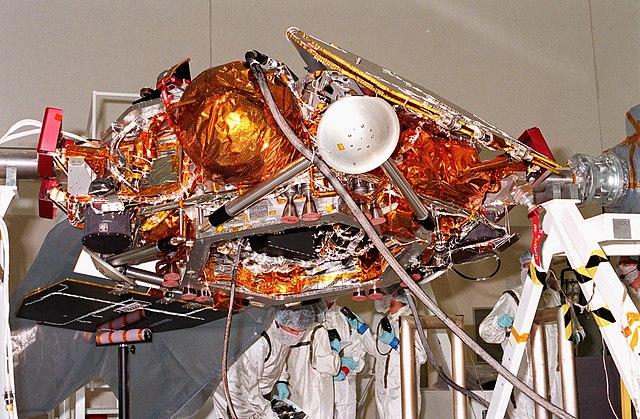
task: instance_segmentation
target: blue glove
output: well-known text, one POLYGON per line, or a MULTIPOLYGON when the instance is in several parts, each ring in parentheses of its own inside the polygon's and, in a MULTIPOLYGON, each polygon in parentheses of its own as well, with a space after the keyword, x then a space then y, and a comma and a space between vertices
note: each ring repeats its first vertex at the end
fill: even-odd
POLYGON ((378 338, 382 342, 390 346, 395 350, 398 350, 399 344, 399 339, 396 337, 394 332, 388 332, 384 330, 382 330, 378 338))
POLYGON ((344 371, 340 370, 338 374, 333 377, 333 381, 342 381, 346 379, 347 375, 344 371))
POLYGON ((339 339, 332 339, 330 342, 331 349, 335 351, 336 352, 340 352, 341 348, 341 343, 339 339))
POLYGON ((350 327, 355 330, 361 335, 363 335, 369 328, 365 323, 361 317, 354 313, 355 318, 350 318, 346 316, 345 317, 350 327))
POLYGON ((273 397, 275 399, 288 399, 290 395, 290 392, 287 383, 282 381, 278 381, 275 385, 275 393, 273 397))
POLYGON ((350 357, 341 357, 341 367, 339 373, 333 377, 333 381, 343 381, 351 371, 356 369, 358 367, 358 363, 354 359, 350 357))
POLYGON ((357 369, 358 365, 358 362, 356 361, 351 357, 342 357, 341 360, 341 364, 344 368, 345 367, 350 370, 349 371, 357 369))
POLYGON ((583 328, 579 327, 574 330, 571 337, 572 340, 576 345, 585 340, 586 334, 583 328))
POLYGON ((503 314, 498 318, 497 325, 504 328, 509 328, 513 325, 514 317, 511 316, 507 314, 503 314))

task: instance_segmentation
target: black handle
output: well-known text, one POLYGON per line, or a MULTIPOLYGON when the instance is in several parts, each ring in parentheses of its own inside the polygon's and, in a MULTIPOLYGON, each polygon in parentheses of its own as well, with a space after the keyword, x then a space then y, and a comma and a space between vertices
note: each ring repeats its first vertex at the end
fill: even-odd
POLYGON ((341 338, 337 330, 335 329, 328 329, 327 332, 328 332, 328 336, 330 341, 334 339, 336 339, 341 342, 341 338))
POLYGON ((383 330, 389 333, 391 333, 393 330, 391 325, 390 322, 387 317, 383 317, 380 321, 381 326, 383 330))
POLYGON ((419 220, 425 229, 429 231, 433 231, 434 230, 436 226, 435 221, 432 215, 430 213, 425 219, 421 220, 419 220))
POLYGON ((159 251, 163 253, 171 252, 176 250, 178 246, 174 243, 175 236, 169 236, 158 240, 158 241, 156 245, 159 251))
POLYGON ((348 318, 352 320, 357 320, 357 318, 354 314, 348 307, 344 306, 340 309, 340 312, 348 318))
POLYGON ((233 217, 226 212, 225 206, 220 207, 207 217, 212 227, 216 227, 224 223, 229 220, 233 217))

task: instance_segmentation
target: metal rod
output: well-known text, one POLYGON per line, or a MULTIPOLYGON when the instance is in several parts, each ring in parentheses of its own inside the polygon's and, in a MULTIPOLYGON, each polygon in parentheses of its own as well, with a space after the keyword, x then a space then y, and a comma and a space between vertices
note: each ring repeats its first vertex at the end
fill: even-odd
POLYGON ((178 237, 169 236, 159 240, 155 243, 145 245, 107 258, 106 261, 113 266, 121 266, 131 264, 136 264, 152 260, 157 259, 158 254, 164 253, 175 250, 178 244, 180 244, 183 240, 178 237))
POLYGON ((416 380, 415 346, 414 342, 415 330, 415 324, 406 317, 400 317, 400 347, 401 391, 402 417, 406 419, 416 419, 418 410, 418 401, 417 394, 418 388, 416 380))
POLYGON ((0 179, 5 179, 7 174, 7 169, 12 167, 16 168, 17 179, 39 179, 37 163, 37 151, 34 149, 8 148, 4 148, 0 148, 0 179))
POLYGON ((333 173, 326 163, 299 139, 280 111, 270 91, 262 68, 258 62, 250 57, 247 57, 247 62, 252 70, 259 87, 276 122, 292 145, 304 156, 318 168, 345 203, 373 244, 401 280, 417 298, 472 350, 477 354, 517 389, 521 391, 536 402, 544 405, 554 414, 560 417, 573 419, 574 417, 541 397, 489 354, 476 342, 449 318, 442 310, 413 280, 385 245, 379 235, 340 181, 333 173))
POLYGON ((228 213, 235 216, 252 204, 263 197, 267 194, 273 191, 274 188, 292 179, 309 168, 310 163, 303 157, 297 160, 275 175, 267 180, 255 186, 239 197, 231 201, 225 205, 228 213))
MULTIPOLYGON (((452 370, 452 378, 455 383, 462 387, 466 386, 465 360, 463 343, 456 335, 449 331, 449 335, 451 346, 452 370)), ((454 419, 467 419, 467 399, 464 393, 453 389, 453 407, 454 419)))
POLYGON ((382 168, 389 178, 394 186, 396 186, 411 208, 417 219, 421 221, 428 219, 430 213, 419 197, 402 174, 391 160, 386 160, 381 166, 382 168))
POLYGON ((139 282, 157 286, 162 286, 164 279, 162 276, 158 275, 154 272, 138 268, 132 267, 127 267, 123 270, 123 274, 133 279, 138 283, 139 282))
POLYGON ((118 415, 119 419, 129 419, 129 379, 129 366, 128 357, 130 348, 128 344, 121 344, 119 347, 119 354, 118 358, 119 364, 119 378, 118 395, 119 405, 118 409, 119 411, 118 415))
POLYGON ((108 263, 113 266, 121 266, 129 264, 134 264, 157 259, 157 255, 162 252, 158 248, 155 243, 141 246, 111 257, 107 258, 108 263))
POLYGON ((566 326, 563 306, 556 310, 557 327, 558 333, 557 337, 558 343, 558 359, 561 378, 563 406, 566 411, 576 417, 579 417, 579 407, 577 391, 576 369, 573 342, 567 338, 565 331, 566 326))
POLYGON ((310 164, 303 156, 270 178, 254 186, 243 194, 233 199, 212 213, 209 217, 209 221, 214 227, 222 224, 240 213, 274 190, 278 186, 292 179, 302 173, 309 168, 310 164))
MULTIPOLYGON (((531 328, 530 339, 534 389, 537 393, 543 397, 548 398, 548 380, 546 354, 546 348, 544 336, 544 326, 539 324, 534 323, 531 328)), ((550 418, 549 414, 545 408, 537 404, 535 406, 535 419, 548 419, 550 418)))
MULTIPOLYGON (((420 315, 420 321, 424 329, 447 329, 447 325, 435 316, 431 315, 420 315)), ((464 320, 462 315, 453 316, 452 322, 453 320, 458 327, 464 327, 464 320)))
POLYGON ((224 392, 227 403, 227 409, 232 419, 238 419, 238 415, 236 414, 231 395, 228 379, 228 358, 229 340, 232 322, 233 310, 235 302, 235 293, 237 277, 240 262, 241 254, 246 239, 244 238, 239 240, 231 277, 231 287, 229 297, 229 303, 223 339, 223 344, 221 364, 221 373, 224 392))

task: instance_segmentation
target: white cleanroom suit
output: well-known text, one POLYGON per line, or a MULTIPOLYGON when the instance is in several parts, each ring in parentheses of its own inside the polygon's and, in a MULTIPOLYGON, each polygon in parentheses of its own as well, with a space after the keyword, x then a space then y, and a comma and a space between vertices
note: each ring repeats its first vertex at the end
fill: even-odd
POLYGON ((627 293, 636 307, 640 310, 640 288, 636 289, 629 285, 625 285, 626 287, 627 293))
MULTIPOLYGON (((479 327, 479 333, 483 340, 489 343, 500 343, 504 350, 508 342, 508 333, 510 333, 510 327, 504 327, 498 324, 502 315, 508 315, 512 320, 515 316, 524 285, 522 285, 503 294, 498 300, 490 314, 483 320, 479 327)), ((562 406, 560 379, 558 367, 557 324, 548 322, 545 326, 545 341, 547 356, 547 367, 551 400, 554 404, 562 406)), ((520 392, 514 389, 515 410, 511 405, 509 409, 509 417, 514 419, 535 418, 535 405, 533 401, 520 392)), ((517 375, 520 379, 531 388, 533 384, 529 344, 527 342, 527 349, 517 375)), ((547 287, 542 293, 539 308, 559 307, 561 303, 559 294, 547 287)))
POLYGON ((339 354, 331 348, 327 330, 323 325, 314 323, 304 334, 300 342, 292 346, 288 359, 287 368, 290 373, 289 381, 290 395, 290 400, 298 406, 312 419, 333 418, 334 402, 333 378, 340 371, 341 361, 339 354))
MULTIPOLYGON (((235 412, 239 418, 277 418, 276 413, 272 411, 270 402, 263 396, 269 393, 277 381, 288 381, 288 375, 285 368, 286 360, 289 350, 289 346, 282 343, 277 337, 275 322, 266 331, 268 339, 262 336, 250 347, 242 355, 228 370, 228 375, 229 390, 235 412)), ((227 418, 227 403, 223 385, 221 381, 214 394, 214 406, 217 417, 227 418)))
POLYGON ((347 419, 356 417, 356 407, 357 403, 356 386, 356 374, 362 370, 365 364, 364 360, 365 350, 360 336, 356 331, 351 329, 344 316, 340 311, 340 306, 334 304, 325 312, 324 325, 328 331, 332 329, 337 331, 341 340, 341 346, 340 355, 352 358, 357 364, 357 368, 351 371, 344 380, 334 382, 335 405, 334 418, 347 419))
MULTIPOLYGON (((275 319, 255 343, 251 346, 229 367, 227 375, 231 400, 236 415, 240 418, 278 418, 277 414, 271 409, 271 402, 264 397, 273 390, 274 386, 286 389, 285 384, 288 380, 288 374, 286 370, 286 361, 291 345, 296 343, 302 338, 304 331, 312 324, 315 317, 313 310, 309 308, 297 308, 281 308, 276 311, 275 319)), ((216 418, 228 418, 224 384, 221 380, 213 395, 214 413, 216 418)))
MULTIPOLYGON (((400 356, 399 347, 395 350, 387 344, 377 340, 369 329, 362 335, 363 343, 368 353, 375 357, 375 396, 378 419, 402 419, 401 386, 400 356)), ((416 331, 414 339, 415 344, 416 378, 418 401, 418 415, 420 408, 420 365, 426 362, 426 355, 416 331)), ((396 337, 400 337, 400 317, 413 317, 409 307, 405 305, 396 312, 387 316, 394 331, 396 337)))

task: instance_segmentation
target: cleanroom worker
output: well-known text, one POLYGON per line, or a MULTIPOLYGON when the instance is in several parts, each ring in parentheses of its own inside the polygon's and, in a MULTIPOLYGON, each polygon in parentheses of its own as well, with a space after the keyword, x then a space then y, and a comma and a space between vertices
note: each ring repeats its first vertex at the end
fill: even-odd
MULTIPOLYGON (((278 418, 277 414, 271 409, 271 402, 264 396, 274 391, 276 398, 286 399, 289 397, 288 376, 286 369, 286 362, 290 347, 298 342, 315 319, 315 314, 312 308, 307 306, 297 306, 292 308, 282 307, 276 309, 274 320, 253 345, 248 348, 230 367, 227 375, 230 395, 234 411, 239 418, 278 418)), ((220 418, 228 418, 227 405, 223 382, 221 381, 214 393, 214 413, 220 418)))
MULTIPOLYGON (((382 298, 374 301, 376 311, 386 314, 379 322, 375 336, 360 317, 356 315, 349 322, 351 327, 361 335, 366 351, 375 358, 375 396, 378 419, 402 419, 400 354, 400 321, 402 317, 413 317, 407 301, 407 297, 399 285, 395 285, 382 290, 385 294, 382 298)), ((418 405, 418 415, 420 410, 420 366, 426 362, 426 354, 416 331, 414 337, 416 369, 417 373, 416 378, 418 405)))
MULTIPOLYGON (((332 418, 334 411, 334 377, 341 373, 343 367, 346 371, 356 367, 353 360, 339 355, 339 346, 331 342, 326 327, 320 323, 314 323, 307 330, 300 341, 291 347, 287 367, 291 374, 289 380, 291 392, 290 399, 296 406, 300 407, 309 418, 317 419, 332 418)), ((322 302, 316 305, 317 319, 323 320, 326 310, 326 305, 322 302)))
POLYGON ((356 417, 357 396, 356 391, 356 374, 362 370, 365 364, 364 358, 366 353, 362 342, 361 336, 356 330, 352 330, 344 314, 339 311, 343 308, 336 304, 336 299, 329 299, 325 301, 328 308, 324 317, 324 326, 328 331, 331 344, 334 349, 338 349, 338 353, 343 357, 351 358, 354 362, 355 368, 346 370, 341 368, 341 371, 333 378, 335 401, 334 418, 339 418, 352 419, 356 417))
MULTIPOLYGON (((528 278, 532 253, 527 250, 520 257, 521 270, 520 275, 521 285, 513 289, 505 291, 498 300, 490 313, 481 323, 479 327, 479 335, 488 343, 500 343, 504 351, 508 343, 508 339, 515 317, 525 283, 528 278)), ((558 366, 557 326, 555 323, 545 324, 545 339, 550 396, 553 403, 562 407, 561 387, 558 366)), ((519 391, 514 389, 513 405, 509 407, 508 416, 515 419, 535 418, 535 403, 519 391)), ((560 294, 555 290, 557 286, 554 278, 549 274, 538 305, 538 309, 556 307, 561 305, 560 294)), ((533 376, 531 366, 529 343, 517 376, 531 388, 533 384, 533 376)))

